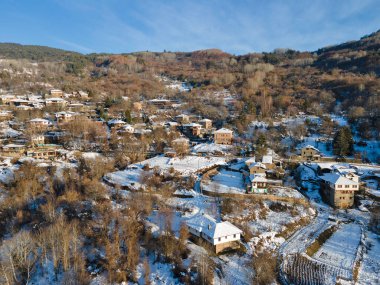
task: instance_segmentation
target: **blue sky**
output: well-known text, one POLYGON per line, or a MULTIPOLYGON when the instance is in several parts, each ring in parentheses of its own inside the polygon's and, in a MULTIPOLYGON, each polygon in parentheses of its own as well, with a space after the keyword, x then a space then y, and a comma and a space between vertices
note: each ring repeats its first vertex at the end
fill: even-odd
POLYGON ((321 47, 356 39, 380 29, 380 0, 374 0, 219 0, 91 0, 0 0, 0 42, 13 42, 27 44, 44 45, 87 53, 96 52, 108 52, 117 53, 147 50, 152 51, 188 51, 211 48, 218 48, 231 53, 240 54, 251 52, 271 51, 275 48, 288 48, 313 51, 321 47))

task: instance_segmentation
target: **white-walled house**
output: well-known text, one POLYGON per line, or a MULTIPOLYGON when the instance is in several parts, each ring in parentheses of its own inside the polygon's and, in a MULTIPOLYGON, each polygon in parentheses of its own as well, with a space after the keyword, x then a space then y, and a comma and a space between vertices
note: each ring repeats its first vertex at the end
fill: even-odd
POLYGON ((216 253, 220 252, 227 248, 237 248, 239 245, 239 243, 242 232, 241 230, 232 224, 226 221, 218 221, 206 214, 202 214, 190 219, 186 223, 191 234, 197 237, 200 237, 211 245, 212 245, 216 253))

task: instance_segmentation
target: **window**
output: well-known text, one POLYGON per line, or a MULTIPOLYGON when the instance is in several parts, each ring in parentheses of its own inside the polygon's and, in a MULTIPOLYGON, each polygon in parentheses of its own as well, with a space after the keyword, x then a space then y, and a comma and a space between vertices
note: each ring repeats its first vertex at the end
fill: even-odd
POLYGON ((357 185, 353 185, 353 188, 357 188, 357 185))
POLYGON ((219 243, 221 240, 221 238, 218 238, 219 243))
POLYGON ((227 237, 226 235, 225 239, 229 238, 227 237))
POLYGON ((338 188, 342 188, 342 185, 337 185, 338 188))
POLYGON ((345 188, 349 188, 350 186, 349 185, 345 185, 345 188))
POLYGON ((236 234, 234 234, 233 237, 236 238, 236 234))

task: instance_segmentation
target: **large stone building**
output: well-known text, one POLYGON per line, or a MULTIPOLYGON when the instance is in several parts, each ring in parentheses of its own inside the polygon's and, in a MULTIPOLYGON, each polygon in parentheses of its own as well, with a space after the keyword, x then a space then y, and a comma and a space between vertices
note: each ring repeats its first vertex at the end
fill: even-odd
POLYGON ((231 145, 232 143, 233 135, 233 131, 225 128, 221 128, 223 129, 216 130, 214 133, 214 142, 217 144, 222 144, 231 145))
POLYGON ((301 155, 302 159, 307 160, 315 161, 319 161, 321 157, 320 152, 318 149, 313 146, 309 145, 307 145, 301 149, 301 155))
POLYGON ((354 196, 355 192, 359 190, 359 183, 355 181, 349 179, 341 175, 334 173, 329 173, 319 177, 321 180, 321 187, 322 197, 325 201, 327 203, 334 207, 339 208, 348 208, 353 206, 354 202, 354 196))
POLYGON ((199 123, 203 128, 207 130, 212 128, 212 120, 206 118, 201 120, 200 119, 199 123))
POLYGON ((206 214, 202 214, 195 217, 187 221, 186 223, 188 227, 189 231, 193 236, 201 238, 208 243, 213 246, 215 253, 219 253, 225 249, 230 248, 234 249, 239 247, 239 243, 242 232, 241 230, 232 224, 226 221, 217 221, 213 218, 206 214))

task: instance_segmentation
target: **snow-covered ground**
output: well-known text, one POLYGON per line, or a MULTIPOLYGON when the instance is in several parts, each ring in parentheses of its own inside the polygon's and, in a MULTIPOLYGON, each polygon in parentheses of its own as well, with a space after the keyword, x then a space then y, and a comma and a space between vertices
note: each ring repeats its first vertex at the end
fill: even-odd
POLYGON ((203 190, 214 192, 223 193, 239 193, 237 194, 245 193, 245 189, 244 184, 243 177, 242 173, 234 171, 224 170, 226 169, 222 169, 214 176, 213 176, 211 180, 204 180, 204 183, 202 185, 203 190))
POLYGON ((312 136, 304 138, 302 142, 298 145, 297 146, 298 149, 300 149, 308 145, 312 146, 318 149, 322 154, 322 156, 327 157, 332 157, 333 155, 331 143, 331 141, 322 139, 321 136, 315 135, 312 136))
POLYGON ((142 168, 143 166, 147 165, 151 168, 158 167, 162 173, 169 171, 172 168, 178 172, 182 175, 187 176, 202 170, 210 168, 214 166, 220 165, 224 165, 226 162, 226 158, 222 157, 209 157, 193 156, 189 155, 182 158, 180 157, 176 157, 172 158, 163 156, 157 156, 135 164, 137 166, 142 168))
POLYGON ((351 223, 349 224, 342 224, 339 228, 322 246, 314 255, 313 258, 331 266, 336 266, 348 270, 352 270, 356 256, 356 254, 361 238, 361 227, 357 224, 351 223))
POLYGON ((224 145, 212 143, 200 143, 202 144, 198 144, 193 147, 192 152, 197 153, 219 154, 223 154, 228 153, 228 151, 233 147, 229 145, 224 145))
POLYGON ((380 236, 375 234, 372 232, 368 232, 365 241, 366 249, 364 253, 363 258, 359 272, 358 280, 357 284, 366 285, 379 284, 380 282, 379 275, 380 277, 380 236))
POLYGON ((106 174, 104 177, 104 180, 113 184, 128 188, 134 190, 138 190, 143 185, 140 183, 140 179, 141 175, 144 171, 139 167, 128 167, 128 168, 122 171, 118 171, 106 174))

